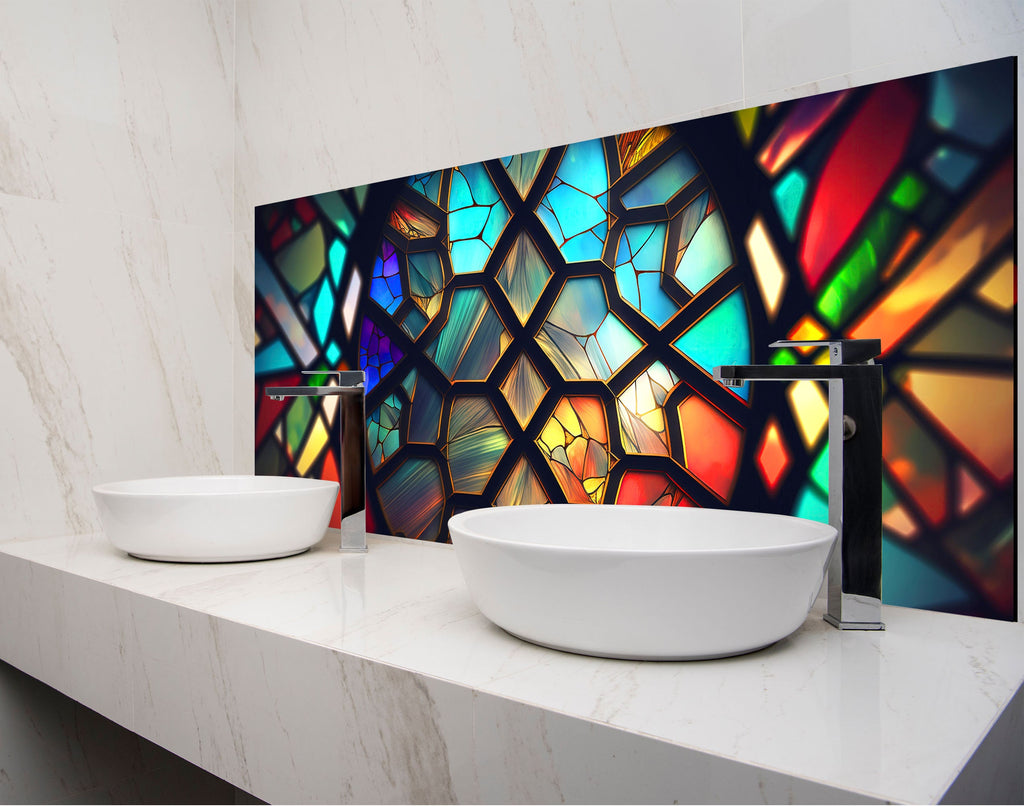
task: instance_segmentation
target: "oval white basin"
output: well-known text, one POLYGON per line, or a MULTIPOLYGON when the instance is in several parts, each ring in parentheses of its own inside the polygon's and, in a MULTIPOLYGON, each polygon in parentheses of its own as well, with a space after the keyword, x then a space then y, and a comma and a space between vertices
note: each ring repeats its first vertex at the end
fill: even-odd
POLYGON ((587 655, 646 660, 706 659, 740 654, 764 648, 801 627, 819 590, 836 535, 834 527, 796 517, 699 508, 585 505, 502 506, 469 511, 448 520, 452 541, 471 596, 487 618, 511 634, 540 645, 587 655))
POLYGON ((93 490, 105 534, 115 547, 142 559, 187 562, 224 562, 278 558, 305 551, 323 537, 338 497, 338 482, 313 479, 271 476, 194 476, 134 480, 99 484, 93 490))

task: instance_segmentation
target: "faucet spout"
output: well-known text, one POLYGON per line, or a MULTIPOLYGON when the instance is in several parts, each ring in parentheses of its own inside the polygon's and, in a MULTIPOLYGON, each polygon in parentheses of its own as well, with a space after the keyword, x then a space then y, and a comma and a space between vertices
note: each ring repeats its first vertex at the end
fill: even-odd
POLYGON ((323 386, 267 386, 264 393, 271 399, 279 401, 293 397, 310 397, 339 396, 340 440, 338 470, 341 493, 341 552, 367 552, 365 531, 365 468, 366 454, 365 431, 365 373, 361 371, 303 371, 302 374, 334 376, 335 384, 323 386))
POLYGON ((873 361, 882 352, 878 339, 827 341, 775 341, 771 348, 812 345, 829 347, 830 363, 826 365, 724 365, 713 368, 713 378, 727 386, 738 386, 747 381, 781 381, 818 380, 828 382, 829 486, 829 523, 838 531, 838 544, 829 562, 826 621, 841 629, 884 630, 881 618, 881 405, 882 367, 873 361))

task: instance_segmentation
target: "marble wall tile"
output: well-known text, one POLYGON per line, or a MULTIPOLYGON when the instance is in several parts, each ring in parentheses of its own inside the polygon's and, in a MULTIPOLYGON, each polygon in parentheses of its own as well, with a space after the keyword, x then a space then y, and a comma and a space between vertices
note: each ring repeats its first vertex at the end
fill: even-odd
POLYGON ((160 474, 222 472, 231 465, 233 388, 230 374, 233 308, 230 283, 231 245, 222 230, 150 219, 15 196, 0 196, 0 370, 6 379, 5 408, 16 427, 3 429, 0 450, 0 539, 87 532, 99 527, 90 488, 100 481, 160 474))
POLYGON ((0 192, 172 221, 226 228, 231 227, 232 163, 233 5, 225 0, 190 0, 184 3, 137 3, 58 0, 45 5, 17 0, 0 4, 0 29, 5 32, 0 68, 0 192))

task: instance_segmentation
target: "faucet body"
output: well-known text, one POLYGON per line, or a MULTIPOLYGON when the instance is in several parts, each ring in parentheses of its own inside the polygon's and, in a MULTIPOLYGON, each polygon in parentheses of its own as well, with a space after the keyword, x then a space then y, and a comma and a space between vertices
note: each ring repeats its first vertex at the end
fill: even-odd
POLYGON ((882 630, 881 609, 881 413, 882 367, 873 362, 880 352, 879 339, 827 341, 775 341, 771 348, 816 345, 829 347, 829 365, 747 365, 714 367, 713 377, 727 386, 736 386, 745 381, 823 380, 828 382, 829 488, 829 522, 838 532, 838 543, 829 560, 826 621, 840 629, 882 630))
POLYGON ((266 387, 265 394, 273 400, 283 400, 289 397, 338 396, 340 425, 339 474, 341 501, 341 552, 363 552, 367 550, 365 531, 365 478, 366 444, 365 413, 365 373, 361 371, 303 371, 302 374, 329 375, 335 376, 338 385, 266 387))

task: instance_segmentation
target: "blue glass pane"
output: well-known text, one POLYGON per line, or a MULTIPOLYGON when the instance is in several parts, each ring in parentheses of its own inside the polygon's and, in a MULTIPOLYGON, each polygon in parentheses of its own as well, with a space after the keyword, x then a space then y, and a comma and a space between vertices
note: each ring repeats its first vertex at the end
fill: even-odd
POLYGON ((293 360, 281 340, 276 340, 257 351, 255 358, 255 373, 258 375, 274 373, 295 368, 293 360))
POLYGON ((628 209, 663 204, 675 195, 699 173, 699 168, 688 152, 679 151, 622 196, 622 203, 628 209))
MULTIPOLYGON (((715 366, 731 364, 749 364, 751 359, 749 326, 747 316, 747 305, 741 289, 735 289, 686 331, 673 345, 683 354, 710 374, 715 366)), ((731 389, 743 399, 748 399, 750 383, 731 389)))
POLYGON ((978 158, 959 149, 949 146, 942 146, 935 150, 926 162, 925 167, 930 174, 949 190, 958 191, 970 177, 978 166, 979 162, 978 158))
POLYGON ((696 294, 734 262, 728 235, 720 211, 716 210, 703 221, 687 247, 676 268, 675 276, 691 294, 696 294))
POLYGON ((459 274, 482 271, 509 217, 508 210, 502 201, 482 163, 469 164, 453 170, 449 195, 449 211, 448 222, 453 274, 459 274))
POLYGON ((399 275, 398 259, 394 246, 386 239, 382 241, 381 251, 375 261, 369 289, 370 297, 389 313, 394 313, 398 308, 403 300, 399 275))
POLYGON ((600 140, 592 140, 567 147, 551 186, 537 209, 536 213, 568 262, 576 262, 600 259, 608 230, 608 177, 603 148, 600 140))
POLYGON ((625 228, 619 243, 615 271, 616 282, 621 296, 650 320, 660 327, 678 311, 678 307, 664 291, 661 285, 667 227, 666 223, 632 225, 625 228))

